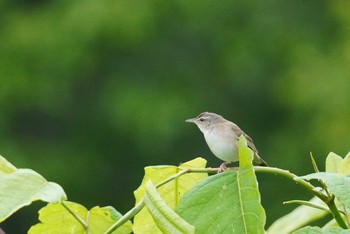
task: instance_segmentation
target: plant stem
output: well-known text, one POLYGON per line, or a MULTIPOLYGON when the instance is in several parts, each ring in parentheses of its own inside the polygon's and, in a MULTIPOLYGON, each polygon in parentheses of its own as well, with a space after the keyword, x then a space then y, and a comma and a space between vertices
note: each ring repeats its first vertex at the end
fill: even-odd
POLYGON ((323 201, 325 202, 328 198, 328 196, 315 188, 314 186, 305 180, 301 178, 287 170, 284 170, 279 168, 271 167, 266 167, 256 166, 254 167, 256 172, 261 172, 275 174, 280 175, 294 181, 299 184, 310 192, 317 196, 318 197, 323 201))
POLYGON ((334 195, 332 198, 328 200, 329 201, 325 203, 328 205, 328 206, 333 216, 339 225, 341 227, 345 229, 349 229, 348 228, 337 208, 334 201, 334 195))
POLYGON ((271 167, 266 167, 256 166, 255 169, 256 172, 263 172, 277 174, 285 177, 289 179, 294 181, 302 186, 319 198, 328 206, 331 213, 337 222, 339 226, 345 229, 347 229, 348 228, 341 215, 334 202, 334 196, 329 196, 323 193, 316 188, 311 184, 305 180, 292 173, 287 170, 271 167))
POLYGON ((79 216, 64 202, 66 201, 62 201, 61 203, 64 208, 81 224, 84 228, 87 234, 90 234, 89 228, 87 223, 79 216))
POLYGON ((125 214, 115 223, 103 234, 110 234, 115 230, 121 226, 126 222, 134 217, 137 213, 141 211, 141 210, 144 206, 144 199, 142 198, 139 203, 125 214))
MULTIPOLYGON (((310 156, 312 164, 316 173, 320 172, 319 171, 318 167, 314 158, 311 152, 310 155, 310 156)), ((330 194, 324 181, 323 180, 319 180, 320 183, 322 187, 325 191, 327 193, 328 197, 331 197, 331 194, 330 194)))

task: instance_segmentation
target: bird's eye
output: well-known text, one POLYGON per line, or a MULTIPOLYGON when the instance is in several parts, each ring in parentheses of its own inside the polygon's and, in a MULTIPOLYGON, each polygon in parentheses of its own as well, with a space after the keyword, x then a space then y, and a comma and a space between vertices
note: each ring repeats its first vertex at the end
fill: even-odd
POLYGON ((204 118, 200 118, 199 120, 200 122, 204 122, 204 118))

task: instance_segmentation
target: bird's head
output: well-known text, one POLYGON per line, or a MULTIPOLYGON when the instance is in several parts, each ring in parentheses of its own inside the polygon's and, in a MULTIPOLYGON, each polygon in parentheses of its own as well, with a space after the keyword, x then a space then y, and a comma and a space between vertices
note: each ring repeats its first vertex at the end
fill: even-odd
POLYGON ((215 124, 220 122, 225 119, 221 116, 217 114, 208 112, 204 112, 195 117, 196 118, 187 119, 186 122, 193 123, 197 125, 200 130, 204 133, 207 131, 211 130, 215 124))

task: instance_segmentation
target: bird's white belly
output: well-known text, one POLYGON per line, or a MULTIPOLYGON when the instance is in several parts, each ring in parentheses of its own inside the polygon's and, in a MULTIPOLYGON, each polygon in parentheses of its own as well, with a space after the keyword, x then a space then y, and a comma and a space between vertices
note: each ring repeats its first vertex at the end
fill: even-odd
POLYGON ((238 153, 237 140, 233 137, 218 137, 217 134, 206 134, 205 137, 207 143, 210 149, 215 156, 222 160, 226 162, 234 162, 239 160, 238 157, 238 153))

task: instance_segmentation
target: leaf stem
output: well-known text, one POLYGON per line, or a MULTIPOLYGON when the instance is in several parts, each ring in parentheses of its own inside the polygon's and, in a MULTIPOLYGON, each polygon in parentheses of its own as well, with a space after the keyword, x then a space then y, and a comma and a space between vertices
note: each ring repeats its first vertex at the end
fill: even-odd
POLYGON ((89 228, 87 223, 79 216, 64 202, 66 201, 62 201, 61 203, 64 208, 81 224, 84 228, 87 234, 90 234, 89 228))

